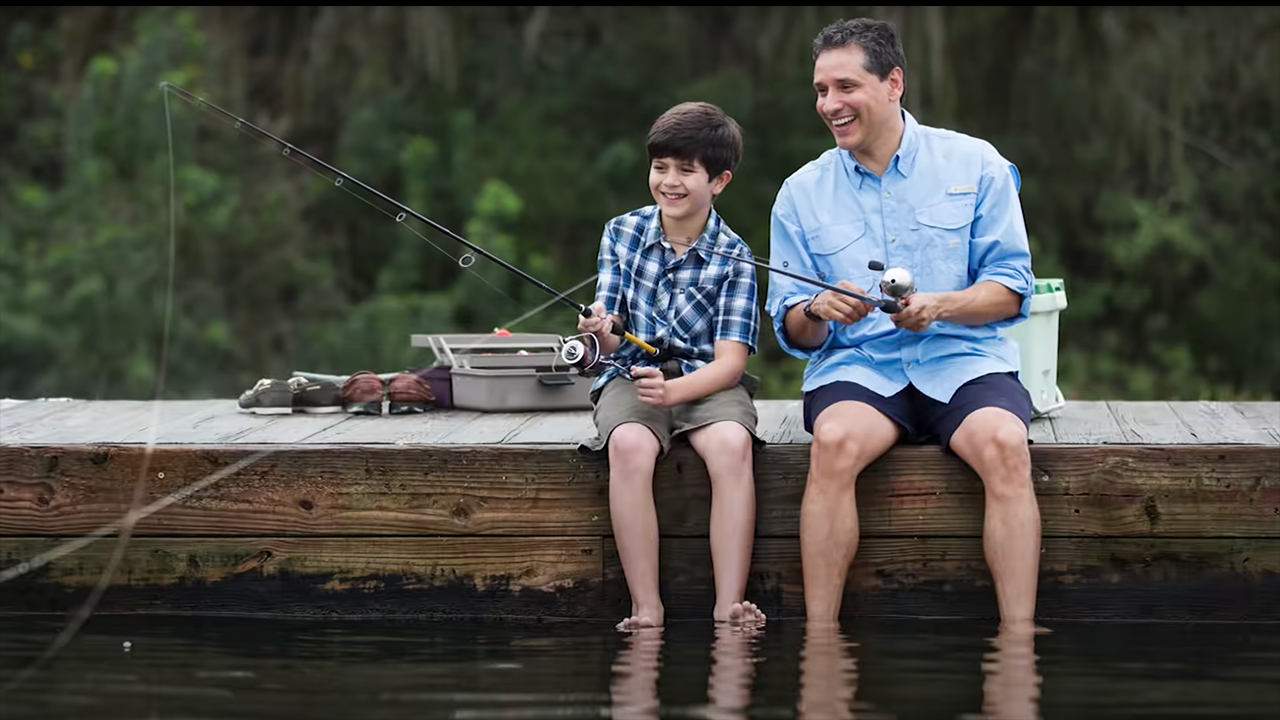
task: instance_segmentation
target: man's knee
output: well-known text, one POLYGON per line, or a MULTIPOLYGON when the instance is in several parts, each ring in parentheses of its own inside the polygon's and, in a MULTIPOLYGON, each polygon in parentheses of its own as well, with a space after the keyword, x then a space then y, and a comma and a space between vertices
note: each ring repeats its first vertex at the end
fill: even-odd
POLYGON ((883 414, 864 403, 851 402, 833 405, 822 413, 815 422, 811 450, 811 463, 819 472, 811 474, 813 482, 838 482, 851 481, 897 441, 898 427, 883 414))
POLYGON ((952 438, 952 446, 958 455, 973 467, 990 491, 997 493, 1023 492, 1030 487, 1030 457, 1027 428, 1019 417, 1002 408, 986 407, 972 412, 961 424, 952 438))

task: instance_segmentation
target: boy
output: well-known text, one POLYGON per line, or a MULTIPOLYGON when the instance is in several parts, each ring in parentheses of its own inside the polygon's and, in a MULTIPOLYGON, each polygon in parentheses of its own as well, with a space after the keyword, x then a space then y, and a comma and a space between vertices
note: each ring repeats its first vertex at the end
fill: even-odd
POLYGON ((616 626, 621 630, 663 626, 665 615, 658 584, 658 525, 651 487, 656 460, 666 455, 675 437, 685 437, 706 464, 712 485, 710 541, 715 580, 714 622, 763 623, 765 614, 743 598, 753 546, 755 508, 753 458, 757 417, 753 400, 759 381, 745 372, 747 356, 757 350, 759 319, 756 278, 751 264, 701 250, 705 248, 749 260, 752 252, 713 209, 713 202, 729 182, 743 154, 741 128, 719 108, 708 103, 692 102, 674 106, 655 121, 648 135, 649 188, 655 203, 611 219, 604 228, 598 259, 599 278, 592 318, 579 318, 579 332, 594 333, 604 353, 631 373, 609 366, 593 384, 591 394, 597 437, 581 445, 585 452, 607 449, 610 472, 610 511, 615 539, 632 601, 632 613, 616 626), (656 367, 650 354, 609 332, 616 323, 652 345, 667 347, 675 358, 656 367))

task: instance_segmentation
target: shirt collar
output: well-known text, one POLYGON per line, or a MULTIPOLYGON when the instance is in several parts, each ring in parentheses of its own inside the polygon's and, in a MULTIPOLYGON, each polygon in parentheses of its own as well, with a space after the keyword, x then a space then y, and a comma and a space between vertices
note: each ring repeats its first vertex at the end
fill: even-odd
MULTIPOLYGON (((694 240, 693 249, 697 251, 704 261, 710 262, 714 255, 708 249, 713 248, 719 236, 721 227, 721 219, 713 206, 710 210, 707 222, 701 234, 694 240)), ((645 240, 645 246, 649 247, 665 239, 665 234, 662 229, 660 213, 656 208, 645 240)))
MULTIPOLYGON (((886 173, 895 170, 904 177, 909 177, 913 169, 920 142, 919 136, 920 132, 918 122, 905 108, 900 110, 904 125, 903 133, 898 150, 890 161, 886 173)), ((849 151, 839 153, 847 165, 852 170, 860 188, 864 177, 870 173, 849 151)))

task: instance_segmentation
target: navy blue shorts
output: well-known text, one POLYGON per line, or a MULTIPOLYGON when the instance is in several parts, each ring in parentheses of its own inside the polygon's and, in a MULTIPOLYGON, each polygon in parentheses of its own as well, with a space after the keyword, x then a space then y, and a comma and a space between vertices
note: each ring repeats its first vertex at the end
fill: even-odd
POLYGON ((820 413, 832 404, 842 401, 861 401, 875 408, 895 422, 902 429, 901 442, 912 444, 939 444, 949 452, 951 436, 969 414, 982 407, 998 407, 1009 411, 1021 419, 1028 428, 1033 409, 1029 393, 1013 373, 995 373, 978 377, 957 389, 949 403, 941 403, 923 394, 912 385, 887 398, 855 383, 845 381, 829 383, 803 395, 805 429, 812 435, 814 422, 820 413))

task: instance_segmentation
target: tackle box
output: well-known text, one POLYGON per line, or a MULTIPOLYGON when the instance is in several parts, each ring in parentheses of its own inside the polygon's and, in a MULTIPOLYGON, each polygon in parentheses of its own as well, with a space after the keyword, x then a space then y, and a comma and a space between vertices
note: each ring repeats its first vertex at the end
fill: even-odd
POLYGON ((592 379, 581 376, 559 358, 563 340, 556 334, 525 333, 410 335, 411 346, 430 348, 435 356, 435 365, 413 370, 426 381, 436 397, 436 406, 490 412, 507 412, 591 409, 589 394, 592 379))

